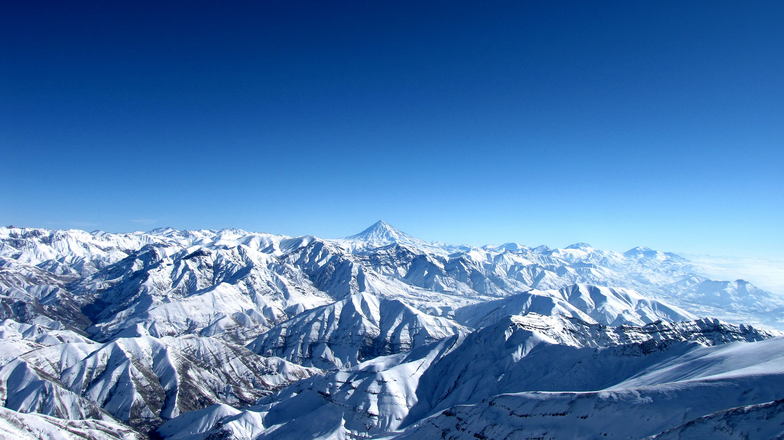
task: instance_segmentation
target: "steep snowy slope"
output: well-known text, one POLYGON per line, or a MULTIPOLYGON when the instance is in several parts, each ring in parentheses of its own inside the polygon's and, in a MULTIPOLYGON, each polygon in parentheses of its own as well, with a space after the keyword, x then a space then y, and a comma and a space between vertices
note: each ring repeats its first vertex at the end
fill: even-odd
MULTIPOLYGON (((677 437, 682 433, 696 433, 732 421, 738 438, 770 438, 751 436, 755 432, 781 432, 780 422, 774 418, 756 426, 749 424, 747 419, 749 412, 753 418, 765 414, 772 415, 771 407, 761 406, 751 407, 743 417, 743 411, 725 411, 740 405, 756 405, 780 399, 784 386, 784 339, 777 338, 766 341, 751 343, 739 343, 706 348, 698 347, 666 362, 670 367, 684 372, 693 366, 695 356, 701 358, 704 371, 692 369, 687 375, 670 382, 665 377, 648 378, 645 385, 626 383, 605 390, 584 392, 533 392, 501 394, 475 404, 456 406, 423 420, 398 438, 405 439, 439 438, 462 439, 496 439, 551 438, 555 439, 640 438, 669 430, 663 438, 701 438, 697 437, 677 437), (708 415, 708 418, 681 424, 708 415), (709 416, 721 410, 725 412, 709 416)), ((718 433, 705 438, 723 438, 718 433)))
POLYGON ((54 330, 35 325, 20 323, 7 319, 0 326, 0 402, 2 406, 27 412, 40 412, 60 417, 75 419, 86 418, 109 420, 113 419, 93 402, 68 389, 53 377, 36 369, 23 360, 25 354, 44 350, 53 346, 69 348, 60 352, 54 361, 80 358, 93 349, 97 348, 98 344, 69 330, 54 330))
POLYGON ((0 407, 0 438, 4 439, 27 440, 142 440, 144 436, 121 424, 108 421, 103 421, 91 419, 66 420, 39 414, 26 414, 0 407))
POLYGON ((85 337, 70 330, 54 329, 38 325, 21 323, 8 319, 0 321, 0 366, 24 353, 47 346, 69 342, 74 343, 91 343, 92 341, 85 337))
POLYGON ((80 283, 77 290, 86 296, 92 294, 96 298, 83 310, 95 323, 92 330, 100 338, 105 339, 125 328, 141 324, 153 335, 160 336, 190 333, 212 334, 227 333, 240 341, 295 312, 333 301, 330 297, 313 287, 305 276, 279 263, 277 257, 243 245, 210 249, 199 247, 177 248, 148 245, 118 262, 103 269, 80 283))
POLYGON ((417 400, 416 390, 419 378, 433 362, 441 358, 459 343, 460 338, 455 336, 434 344, 417 348, 408 353, 377 357, 351 368, 331 373, 325 376, 316 376, 288 387, 260 404, 242 411, 219 405, 197 412, 186 414, 164 424, 157 432, 170 440, 221 439, 254 439, 261 435, 264 439, 363 438, 392 431, 398 427, 417 400))
POLYGON ((610 327, 585 322, 578 319, 530 314, 523 316, 512 316, 469 335, 463 343, 441 361, 433 365, 421 380, 422 387, 418 394, 419 403, 410 416, 415 419, 456 404, 475 402, 499 393, 524 391, 593 390, 605 388, 628 378, 663 359, 676 355, 697 345, 713 345, 736 341, 759 341, 774 335, 770 333, 745 326, 736 326, 709 320, 703 320, 674 323, 657 322, 643 326, 626 326, 610 327))
MULTIPOLYGON (((510 317, 505 321, 463 337, 458 336, 402 354, 378 357, 353 367, 294 384, 267 398, 262 404, 243 410, 217 406, 197 414, 187 414, 166 423, 158 432, 170 439, 237 438, 321 438, 325 439, 360 438, 364 435, 384 436, 417 424, 425 418, 461 403, 477 404, 504 392, 536 390, 596 390, 611 387, 628 379, 643 376, 651 366, 680 358, 679 364, 686 364, 685 354, 694 353, 706 346, 734 341, 752 341, 768 338, 770 334, 747 327, 739 327, 706 320, 673 324, 657 323, 641 327, 627 326, 609 327, 561 317, 530 314, 510 317)), ((774 362, 780 360, 770 352, 781 345, 765 348, 753 347, 748 357, 750 364, 767 356, 774 362)), ((435 435, 412 438, 441 438, 435 435)))
POLYGON ((32 228, 14 228, 0 228, 0 256, 25 264, 35 266, 57 275, 69 276, 86 276, 107 265, 124 258, 129 251, 138 249, 147 244, 166 241, 164 237, 154 233, 109 234, 101 232, 90 233, 79 230, 51 230, 32 228))
POLYGON ((754 439, 779 439, 784 438, 784 398, 771 402, 744 406, 716 412, 693 420, 654 436, 649 439, 668 440, 708 438, 715 440, 754 439))
POLYGON ((0 403, 3 407, 26 413, 40 413, 64 419, 89 419, 112 420, 111 416, 102 410, 100 406, 88 398, 83 397, 78 393, 70 390, 53 377, 48 375, 21 359, 11 360, 0 368, 0 403))
POLYGON ((296 363, 327 369, 355 365, 361 361, 379 356, 407 351, 456 334, 466 333, 467 329, 449 319, 429 316, 399 301, 380 298, 367 293, 357 293, 343 300, 305 312, 274 327, 260 336, 248 346, 252 351, 267 356, 279 356, 296 363))
POLYGON ((50 327, 62 326, 61 322, 69 323, 78 328, 86 327, 89 323, 89 319, 81 313, 80 304, 73 298, 73 294, 67 290, 68 284, 79 277, 72 275, 61 275, 49 272, 41 268, 6 258, 0 257, 0 318, 9 318, 21 321, 46 325, 50 327))
POLYGON ((664 320, 673 322, 694 319, 695 317, 684 310, 657 300, 649 299, 630 289, 614 288, 577 284, 557 290, 533 290, 498 300, 484 302, 464 307, 456 311, 455 319, 474 328, 489 325, 506 316, 533 313, 544 315, 559 315, 578 318, 586 322, 610 325, 642 325, 659 320, 664 320))
POLYGON ((354 249, 383 247, 393 244, 409 245, 419 248, 431 248, 434 250, 444 252, 439 246, 418 239, 396 229, 384 221, 380 220, 375 223, 364 230, 357 234, 346 237, 344 245, 356 247, 354 249))
POLYGON ((68 419, 89 418, 102 418, 104 412, 143 431, 183 412, 197 409, 219 402, 246 406, 283 385, 314 375, 317 371, 292 364, 278 358, 264 358, 247 351, 244 347, 232 345, 217 339, 192 336, 158 338, 138 336, 118 339, 106 344, 74 342, 49 345, 27 351, 0 367, 0 387, 3 406, 22 412, 37 412, 68 419))

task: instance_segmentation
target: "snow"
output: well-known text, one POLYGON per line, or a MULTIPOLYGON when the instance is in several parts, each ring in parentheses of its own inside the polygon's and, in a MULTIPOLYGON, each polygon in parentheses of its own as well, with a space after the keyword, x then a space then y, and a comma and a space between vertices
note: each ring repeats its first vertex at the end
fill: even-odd
POLYGON ((142 435, 122 425, 115 423, 90 419, 80 420, 65 420, 38 414, 26 414, 0 407, 0 438, 24 440, 75 440, 79 439, 90 440, 140 440, 144 438, 142 435))
POLYGON ((718 440, 728 440, 748 438, 769 439, 778 439, 784 437, 784 399, 775 401, 745 406, 719 411, 693 420, 654 436, 649 439, 664 440, 707 438, 718 440))
POLYGON ((466 333, 468 329, 448 319, 430 316, 396 300, 381 299, 368 293, 357 293, 343 300, 305 312, 274 327, 248 345, 251 350, 266 356, 279 356, 300 364, 327 369, 355 365, 362 360, 383 355, 407 351, 453 335, 466 333))
POLYGON ((103 418, 103 411, 115 418, 141 428, 157 424, 165 419, 218 402, 240 405, 249 404, 283 386, 319 373, 319 370, 305 368, 274 357, 260 357, 242 347, 214 338, 191 336, 157 338, 147 335, 120 338, 107 343, 64 342, 16 352, 16 358, 0 367, 0 399, 6 407, 19 411, 41 413, 68 419, 103 418))
MULTIPOLYGON (((594 412, 603 420, 605 410, 623 414, 625 404, 653 420, 640 434, 650 435, 681 422, 683 416, 695 417, 734 403, 770 400, 776 393, 777 380, 784 379, 780 354, 784 338, 764 339, 770 336, 745 328, 709 321, 610 327, 554 316, 529 315, 510 318, 464 337, 457 336, 404 353, 378 357, 348 368, 295 383, 240 413, 201 424, 201 430, 183 438, 203 438, 232 427, 239 420, 255 420, 252 433, 263 438, 348 438, 369 434, 376 437, 401 435, 406 438, 440 438, 442 432, 453 435, 449 413, 466 408, 467 414, 455 432, 476 421, 476 430, 467 432, 466 439, 493 424, 484 415, 498 408, 486 408, 487 403, 514 396, 512 404, 536 414, 568 413, 567 423, 594 412), (707 373, 692 380, 654 380, 628 386, 617 385, 634 377, 643 377, 650 366, 668 363, 687 366, 691 359, 709 354, 722 376, 707 373), (697 401, 702 403, 683 412, 676 400, 690 395, 686 389, 701 393, 697 401), (739 355, 735 350, 743 350, 749 365, 761 364, 763 370, 751 371, 741 364, 725 362, 739 355), (735 384, 726 386, 715 403, 708 397, 718 382, 722 384, 731 377, 735 384), (730 341, 763 341, 723 344, 730 341), (650 397, 639 398, 643 389, 650 397), (669 415, 653 417, 658 411, 669 415), (434 426, 431 421, 445 417, 434 426)), ((585 438, 594 438, 613 425, 601 423, 584 428, 585 438)), ((160 432, 177 437, 179 418, 165 424, 160 432)), ((541 431, 532 430, 531 435, 558 431, 545 420, 541 431)), ((503 438, 511 432, 502 430, 486 438, 503 438)), ((562 438, 583 435, 564 428, 562 438)), ((519 428, 518 423, 504 421, 502 425, 519 428)), ((616 430, 614 434, 623 438, 624 432, 616 430)))
POLYGON ((305 438, 350 438, 385 433, 396 429, 405 418, 409 409, 417 403, 418 380, 429 366, 441 358, 459 343, 459 337, 452 337, 436 343, 418 348, 406 353, 378 357, 349 368, 321 376, 315 376, 287 387, 279 393, 264 400, 257 406, 248 408, 239 413, 226 409, 222 410, 228 415, 217 415, 218 409, 207 413, 196 422, 189 422, 191 414, 166 422, 158 431, 167 439, 188 440, 202 439, 222 431, 240 432, 240 428, 253 434, 244 438, 261 435, 270 439, 305 438), (198 422, 199 429, 188 429, 184 436, 182 425, 194 426, 198 422))
POLYGON ((581 284, 576 284, 557 290, 533 290, 498 300, 483 302, 461 308, 455 312, 455 318, 466 325, 473 327, 482 327, 493 323, 504 316, 531 313, 579 318, 583 321, 608 325, 642 325, 660 320, 675 321, 682 321, 694 319, 694 315, 662 301, 649 299, 630 289, 604 287, 581 284))
POLYGON ((784 299, 742 280, 707 279, 691 261, 672 253, 640 247, 619 254, 579 242, 561 249, 512 243, 476 247, 425 242, 380 221, 347 238, 290 237, 231 229, 186 231, 169 228, 123 234, 28 228, 0 228, 0 436, 55 438, 130 438, 155 430, 165 438, 188 440, 212 438, 506 438, 526 437, 593 438, 687 437, 717 430, 717 438, 777 435, 784 363, 780 332, 749 323, 784 328, 784 299))
MULTIPOLYGON (((696 355, 710 357, 709 371, 698 372, 683 380, 673 377, 649 377, 644 386, 637 382, 626 382, 600 390, 580 392, 566 391, 536 391, 500 394, 475 403, 451 407, 419 422, 400 437, 406 439, 447 437, 457 439, 494 438, 522 438, 541 437, 587 439, 596 438, 638 438, 655 434, 690 420, 739 405, 764 403, 776 399, 784 382, 784 364, 781 360, 784 339, 778 338, 765 341, 704 348, 696 347, 665 361, 672 365, 681 365, 686 369, 696 355), (735 350, 740 350, 754 362, 765 366, 752 372, 734 361, 740 353, 735 350)), ((778 427, 766 423, 762 429, 775 432, 778 427)), ((738 438, 743 438, 744 429, 739 429, 738 438)), ((703 420, 697 423, 704 427, 708 422, 703 420)), ((667 438, 678 438, 671 432, 667 438)), ((676 432, 684 432, 682 428, 675 428, 676 432)), ((751 432, 760 427, 750 427, 751 432)), ((702 438, 685 436, 681 438, 702 438)))

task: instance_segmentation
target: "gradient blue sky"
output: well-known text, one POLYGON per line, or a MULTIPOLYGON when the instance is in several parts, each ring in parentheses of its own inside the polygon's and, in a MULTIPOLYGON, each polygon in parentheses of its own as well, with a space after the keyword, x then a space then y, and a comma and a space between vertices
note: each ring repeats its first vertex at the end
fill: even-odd
POLYGON ((4 224, 125 231, 167 226, 186 228, 238 227, 250 230, 335 237, 354 233, 380 218, 424 239, 475 244, 508 241, 559 246, 578 241, 620 250, 639 244, 673 251, 766 257, 784 254, 784 2, 699 1, 503 2, 176 2, 26 2, 3 3, 0 20, 0 219, 4 224))

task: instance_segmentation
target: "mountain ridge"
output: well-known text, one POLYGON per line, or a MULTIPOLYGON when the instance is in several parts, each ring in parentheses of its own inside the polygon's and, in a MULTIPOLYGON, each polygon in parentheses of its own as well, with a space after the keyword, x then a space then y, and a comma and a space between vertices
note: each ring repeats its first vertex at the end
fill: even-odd
MULTIPOLYGON (((779 397, 769 389, 780 380, 773 349, 782 333, 750 324, 784 325, 784 300, 745 281, 717 281, 698 273, 689 260, 671 253, 639 247, 620 253, 577 242, 564 248, 515 244, 462 246, 424 242, 380 221, 347 238, 293 237, 231 229, 178 230, 171 228, 121 234, 67 230, 0 228, 0 406, 20 427, 13 435, 67 429, 82 425, 88 438, 161 436, 172 440, 310 438, 335 440, 371 433, 388 439, 456 435, 451 414, 466 414, 470 435, 489 436, 489 418, 496 417, 513 427, 516 422, 486 404, 494 401, 521 408, 533 422, 529 435, 541 435, 537 427, 571 438, 574 433, 535 414, 541 409, 559 414, 575 402, 588 402, 584 420, 604 417, 605 395, 616 396, 618 413, 643 414, 630 396, 644 392, 661 411, 674 411, 681 419, 651 421, 639 435, 655 435, 678 427, 685 419, 718 414, 699 425, 731 424, 746 430, 752 419, 770 411, 764 404, 779 397), (701 395, 715 383, 707 376, 690 381, 683 373, 724 353, 742 353, 749 362, 724 371, 725 362, 711 368, 729 383, 715 405, 699 405, 687 412, 667 399, 689 404, 688 394, 667 394, 672 387, 686 387, 701 395), (728 411, 741 404, 754 406, 747 413, 728 411), (747 387, 746 394, 735 394, 731 387, 747 387), (726 352, 714 347, 744 345, 726 352)), ((587 426, 592 437, 621 433, 593 421, 587 426)))

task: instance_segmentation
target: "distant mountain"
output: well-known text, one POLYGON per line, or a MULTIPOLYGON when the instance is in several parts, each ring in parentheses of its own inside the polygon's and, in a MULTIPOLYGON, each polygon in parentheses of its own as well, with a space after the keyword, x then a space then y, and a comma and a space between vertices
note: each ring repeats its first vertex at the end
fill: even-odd
POLYGON ((0 436, 102 439, 160 437, 177 440, 403 438, 608 438, 675 437, 715 429, 753 438, 755 432, 771 433, 781 395, 781 333, 761 326, 784 327, 784 299, 742 280, 728 281, 707 279, 685 257, 640 246, 621 254, 578 243, 560 249, 511 243, 478 247, 432 243, 417 239, 381 221, 347 238, 291 237, 231 229, 186 231, 169 228, 123 234, 28 228, 0 228, 0 436), (631 417, 641 423, 620 423, 631 417))
POLYGON ((345 248, 355 252, 398 245, 425 250, 432 253, 442 253, 463 248, 459 246, 449 246, 441 244, 428 242, 411 236, 397 229, 391 225, 381 220, 380 220, 357 234, 351 235, 342 240, 336 240, 345 248))
POLYGON ((422 242, 400 231, 383 221, 379 220, 361 232, 357 234, 346 237, 346 240, 361 241, 374 246, 383 246, 395 243, 417 243, 422 242))
POLYGON ((580 284, 576 284, 556 290, 533 290, 501 299, 473 304, 457 310, 454 316, 458 321, 472 327, 484 327, 506 316, 533 313, 544 315, 557 315, 578 318, 586 322, 610 325, 619 325, 623 324, 640 325, 660 320, 679 321, 694 319, 694 316, 686 311, 657 300, 651 300, 630 289, 602 287, 580 284))
POLYGON ((360 291, 406 302, 426 313, 449 317, 457 308, 494 298, 504 297, 533 289, 554 290, 578 283, 634 290, 642 295, 662 300, 696 314, 779 326, 784 303, 780 297, 743 282, 738 294, 719 294, 726 289, 697 274, 687 260, 673 254, 638 247, 622 254, 579 243, 563 249, 530 248, 520 245, 485 246, 478 248, 440 245, 417 240, 381 221, 348 239, 328 240, 308 236, 293 238, 231 229, 216 231, 182 231, 161 228, 147 233, 116 234, 0 227, 0 314, 22 321, 63 322, 87 330, 100 341, 141 322, 152 335, 163 336, 200 332, 204 335, 226 334, 237 342, 249 341, 259 329, 266 329, 304 310, 333 302, 360 291))
POLYGON ((674 253, 664 252, 645 247, 638 246, 627 251, 622 254, 629 259, 642 259, 666 261, 675 261, 686 262, 687 260, 674 253))

